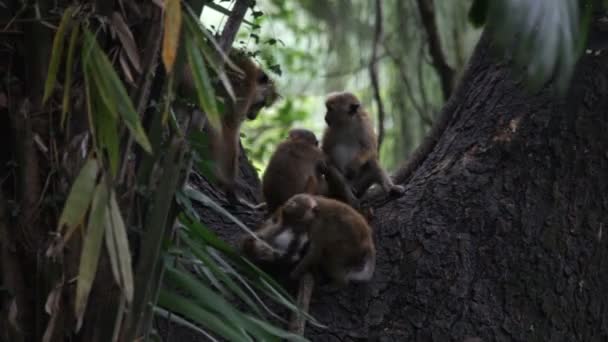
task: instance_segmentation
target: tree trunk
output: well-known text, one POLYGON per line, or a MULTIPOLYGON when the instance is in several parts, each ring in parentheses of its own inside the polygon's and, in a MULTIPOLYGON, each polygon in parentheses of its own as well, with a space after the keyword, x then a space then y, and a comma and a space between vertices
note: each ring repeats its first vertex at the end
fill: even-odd
POLYGON ((410 179, 405 197, 377 206, 373 223, 378 251, 378 266, 372 284, 351 287, 338 295, 317 291, 312 299, 311 313, 329 326, 329 330, 311 331, 309 335, 314 341, 348 340, 356 337, 395 341, 421 340, 444 341, 479 337, 484 341, 536 340, 599 341, 608 338, 608 298, 604 295, 608 280, 602 271, 608 261, 603 230, 608 217, 608 122, 608 59, 604 56, 585 55, 581 58, 569 92, 562 98, 553 95, 548 87, 534 95, 526 91, 511 67, 493 57, 489 40, 483 37, 458 88, 445 110, 451 111, 451 120, 432 151, 410 179))
MULTIPOLYGON (((550 85, 536 94, 528 92, 511 67, 493 56, 489 40, 484 34, 459 86, 443 111, 451 118, 432 150, 409 179, 406 194, 397 200, 376 200, 373 224, 378 252, 376 273, 371 283, 351 286, 339 293, 328 292, 322 285, 313 294, 310 313, 329 327, 325 330, 309 328, 306 336, 315 341, 375 340, 386 341, 466 341, 509 341, 560 340, 597 341, 608 338, 608 299, 604 294, 608 280, 602 271, 608 261, 603 230, 608 218, 608 100, 608 59, 604 56, 585 55, 581 58, 569 91, 565 97, 556 97, 550 85)), ((235 236, 232 228, 221 229, 224 236, 235 236)), ((241 217, 253 227, 256 223, 250 217, 241 217)))

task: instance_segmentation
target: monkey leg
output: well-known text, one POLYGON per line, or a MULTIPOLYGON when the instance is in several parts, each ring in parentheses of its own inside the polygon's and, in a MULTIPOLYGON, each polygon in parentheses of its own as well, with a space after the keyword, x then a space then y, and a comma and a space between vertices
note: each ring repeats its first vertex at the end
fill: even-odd
POLYGON ((300 279, 297 300, 297 306, 299 310, 293 313, 289 324, 289 332, 303 336, 305 331, 306 319, 305 315, 307 315, 309 311, 309 307, 311 298, 315 283, 314 276, 309 272, 303 275, 300 279))
POLYGON ((379 183, 385 193, 402 194, 405 190, 403 186, 394 184, 388 175, 385 171, 379 164, 377 160, 371 159, 365 167, 370 169, 367 172, 375 178, 373 182, 379 183))
POLYGON ((325 173, 327 184, 327 190, 329 196, 342 201, 357 209, 360 207, 359 201, 352 191, 349 184, 342 174, 336 167, 332 165, 328 165, 325 173))
POLYGON ((291 273, 290 276, 292 279, 296 279, 300 278, 303 274, 311 269, 313 265, 318 265, 321 258, 321 251, 318 245, 314 243, 311 243, 308 250, 302 259, 291 273))

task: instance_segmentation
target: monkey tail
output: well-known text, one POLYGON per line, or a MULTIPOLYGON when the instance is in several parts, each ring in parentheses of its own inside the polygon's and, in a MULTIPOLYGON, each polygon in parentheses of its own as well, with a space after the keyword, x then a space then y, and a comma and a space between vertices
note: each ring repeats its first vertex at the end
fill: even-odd
POLYGON ((350 270, 346 276, 346 280, 362 282, 369 281, 372 277, 374 273, 375 269, 376 258, 375 257, 375 253, 371 252, 367 252, 363 259, 363 263, 354 268, 350 270))

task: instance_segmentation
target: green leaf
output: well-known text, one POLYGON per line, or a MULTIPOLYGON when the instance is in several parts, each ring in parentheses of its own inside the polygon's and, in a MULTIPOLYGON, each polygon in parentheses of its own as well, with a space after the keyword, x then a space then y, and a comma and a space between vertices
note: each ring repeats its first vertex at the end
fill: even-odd
POLYGON ((63 130, 65 128, 65 124, 66 116, 69 111, 70 101, 70 92, 72 85, 72 77, 74 62, 74 52, 75 48, 79 35, 80 25, 76 25, 71 33, 68 50, 67 59, 65 70, 64 95, 63 94, 62 107, 61 120, 60 125, 63 130))
POLYGON ((62 54, 66 29, 69 25, 71 23, 73 11, 74 11, 73 7, 68 7, 64 12, 57 31, 54 38, 50 62, 44 89, 43 104, 48 100, 54 88, 62 54))
POLYGON ((474 0, 470 8, 468 15, 469 20, 473 25, 473 26, 478 28, 484 25, 487 16, 488 8, 488 0, 474 0))
MULTIPOLYGON (((103 103, 99 98, 93 98, 93 107, 95 110, 94 120, 95 124, 95 129, 97 133, 98 148, 106 154, 104 154, 108 159, 112 176, 116 175, 118 171, 119 161, 119 138, 117 128, 117 118, 112 116, 103 103)), ((94 85, 92 89, 97 89, 94 85)))
POLYGON ((205 39, 204 28, 201 28, 196 18, 193 18, 192 14, 188 11, 184 21, 188 30, 188 34, 192 36, 195 40, 196 44, 204 56, 209 65, 215 72, 222 83, 229 97, 234 101, 235 97, 234 91, 231 83, 224 69, 222 57, 223 57, 226 62, 241 73, 243 73, 227 56, 221 56, 224 54, 212 37, 205 39), (208 45, 211 43, 217 45, 216 50, 214 50, 208 45))
POLYGON ((219 268, 216 264, 203 249, 198 246, 190 239, 182 234, 182 237, 186 243, 187 243, 194 255, 198 258, 211 270, 214 275, 234 293, 249 306, 249 308, 256 312, 256 314, 261 315, 261 312, 255 303, 251 299, 227 274, 225 270, 219 268))
POLYGON ((90 47, 90 56, 86 56, 88 48, 83 49, 85 63, 92 67, 89 71, 92 75, 101 97, 111 113, 118 112, 136 141, 146 151, 151 153, 151 148, 150 143, 141 124, 140 119, 124 86, 108 58, 98 45, 96 40, 90 31, 84 29, 85 47, 90 47))
POLYGON ((186 49, 188 58, 188 62, 191 67, 194 81, 199 101, 200 107, 204 110, 209 122, 213 128, 219 131, 221 126, 221 121, 215 98, 215 93, 203 58, 193 38, 189 36, 190 37, 186 37, 186 49))
POLYGON ((187 299, 182 296, 175 294, 163 289, 160 293, 158 301, 159 305, 171 311, 181 315, 207 328, 230 341, 247 341, 251 339, 240 330, 230 325, 224 320, 219 318, 216 313, 209 311, 194 304, 191 300, 187 299))
POLYGON ((176 59, 177 51, 182 23, 182 12, 180 4, 180 0, 165 0, 164 32, 163 37, 162 57, 167 73, 171 72, 176 59))
MULTIPOLYGON (((66 225, 68 231, 74 231, 78 226, 82 224, 94 194, 97 176, 99 171, 98 161, 92 157, 86 161, 72 185, 71 189, 66 201, 58 223, 58 232, 63 232, 66 225)), ((66 234, 63 240, 67 240, 71 234, 66 234)))
POLYGON ((76 288, 75 309, 75 314, 77 321, 77 331, 81 327, 89 295, 95 276, 101 251, 102 242, 105 224, 105 217, 108 210, 108 202, 109 198, 108 185, 102 180, 96 187, 87 229, 84 239, 81 255, 76 288))
POLYGON ((212 337, 208 332, 191 323, 184 319, 172 313, 157 306, 153 310, 157 315, 175 323, 193 330, 194 331, 203 335, 211 341, 217 342, 217 340, 212 337))
POLYGON ((262 320, 256 318, 249 315, 245 315, 246 320, 247 320, 249 325, 257 327, 262 330, 272 335, 283 339, 287 339, 290 341, 308 341, 308 339, 298 335, 288 332, 283 329, 278 328, 262 320))
POLYGON ((106 214, 106 219, 105 240, 108 253, 111 262, 112 270, 115 279, 122 290, 128 304, 133 300, 133 275, 131 263, 131 258, 125 225, 120 212, 114 191, 110 193, 110 205, 109 210, 106 214))

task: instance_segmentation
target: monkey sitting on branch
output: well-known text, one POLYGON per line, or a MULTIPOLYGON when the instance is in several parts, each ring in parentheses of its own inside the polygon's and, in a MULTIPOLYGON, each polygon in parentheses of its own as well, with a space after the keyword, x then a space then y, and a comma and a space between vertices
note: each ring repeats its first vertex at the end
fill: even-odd
MULTIPOLYGON (((369 115, 363 108, 358 98, 349 91, 329 94, 325 102, 326 110, 325 120, 328 126, 325 131, 322 142, 322 149, 326 155, 330 166, 337 168, 354 190, 354 197, 361 198, 372 184, 379 184, 385 193, 400 194, 404 193, 404 187, 393 183, 389 176, 380 165, 378 159, 378 151, 377 137, 373 129, 369 115)), ((344 197, 351 198, 351 194, 345 194, 344 197)))
MULTIPOLYGON (((265 199, 268 212, 272 214, 292 196, 301 193, 307 193, 313 195, 322 195, 343 200, 341 194, 346 193, 348 185, 336 169, 328 168, 325 161, 325 156, 319 146, 318 141, 314 133, 305 129, 291 129, 288 138, 279 145, 271 157, 263 176, 262 181, 263 194, 265 199)), ((355 198, 349 202, 356 202, 355 198)))
MULTIPOLYGON (((271 106, 279 97, 272 80, 253 60, 242 52, 237 50, 231 50, 229 58, 241 71, 228 69, 226 73, 234 91, 234 100, 228 95, 228 91, 220 84, 216 90, 218 95, 224 103, 224 111, 221 115, 221 126, 219 131, 207 124, 207 134, 209 141, 209 157, 213 164, 212 171, 216 181, 225 193, 228 200, 232 202, 238 201, 247 204, 236 196, 237 188, 238 163, 239 157, 240 127, 245 119, 254 120, 262 108, 271 106)), ((179 84, 178 93, 187 98, 195 98, 195 87, 190 66, 186 65, 182 74, 182 79, 179 84)))

